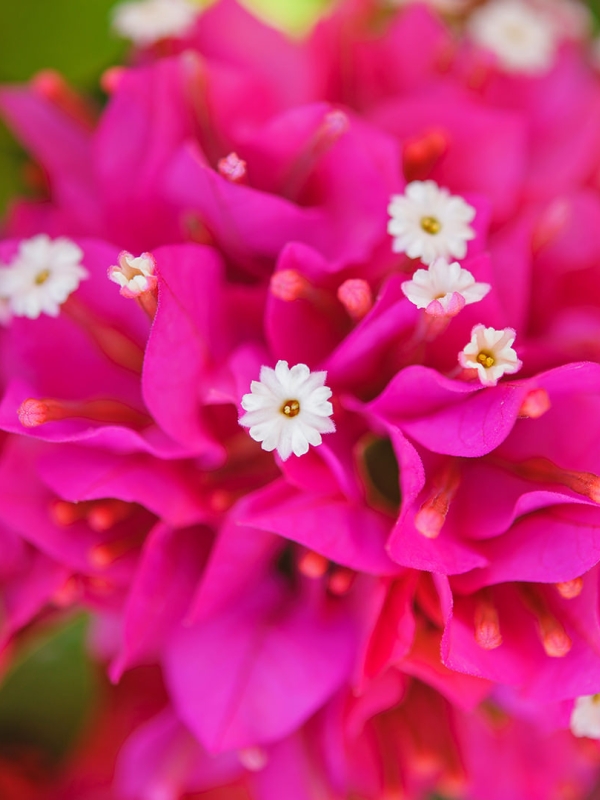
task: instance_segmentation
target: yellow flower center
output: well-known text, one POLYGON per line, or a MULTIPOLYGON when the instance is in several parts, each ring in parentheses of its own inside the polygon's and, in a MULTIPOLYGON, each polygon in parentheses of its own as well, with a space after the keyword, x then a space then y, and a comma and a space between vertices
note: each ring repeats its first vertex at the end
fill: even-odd
POLYGON ((300 405, 299 401, 295 400, 286 400, 281 408, 281 412, 286 416, 290 418, 297 416, 300 412, 300 405))
POLYGON ((44 269, 38 273, 35 278, 35 285, 42 285, 50 276, 50 269, 44 269))
POLYGON ((477 356, 476 361, 486 368, 489 368, 493 366, 495 362, 495 358, 489 353, 482 350, 477 356))
POLYGON ((441 224, 437 218, 430 216, 426 216, 420 219, 420 224, 423 230, 429 234, 434 235, 438 233, 441 229, 441 224))

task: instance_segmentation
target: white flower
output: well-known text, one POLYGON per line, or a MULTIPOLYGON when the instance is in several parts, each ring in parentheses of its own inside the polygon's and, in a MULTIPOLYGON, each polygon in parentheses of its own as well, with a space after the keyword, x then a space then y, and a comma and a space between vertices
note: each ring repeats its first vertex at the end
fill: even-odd
POLYGON ((274 370, 266 366, 261 367, 260 381, 251 381, 251 393, 243 396, 241 404, 246 413, 239 420, 240 425, 249 428, 250 436, 256 441, 262 443, 262 450, 271 451, 276 450, 284 461, 293 453, 297 456, 305 455, 310 445, 316 446, 322 443, 321 434, 333 432, 336 427, 330 417, 334 410, 328 399, 333 392, 325 385, 326 371, 311 372, 305 364, 298 364, 289 369, 287 361, 279 360, 274 370))
POLYGON ((576 699, 572 712, 570 720, 570 728, 572 733, 578 737, 587 737, 595 739, 600 739, 600 693, 595 695, 583 696, 576 699))
POLYGON ((445 189, 438 186, 433 180, 411 182, 406 186, 405 194, 392 196, 388 209, 392 218, 388 223, 388 232, 394 237, 392 245, 393 252, 404 252, 411 258, 420 258, 425 264, 429 264, 439 257, 447 257, 464 258, 467 249, 466 242, 475 238, 475 233, 468 223, 474 219, 475 209, 464 201, 460 196, 453 196, 445 189))
POLYGON ((122 36, 129 39, 139 46, 148 46, 164 38, 181 36, 191 27, 199 12, 198 6, 188 0, 135 0, 131 2, 126 2, 119 4, 114 8, 112 19, 114 29, 122 36))
POLYGON ((138 257, 134 257, 131 253, 124 251, 119 254, 118 264, 108 268, 108 276, 110 280, 118 284, 121 288, 120 293, 127 298, 133 298, 155 288, 157 283, 155 272, 155 262, 153 256, 149 253, 144 253, 138 257))
POLYGON ((51 316, 58 316, 60 306, 78 288, 80 281, 88 277, 88 273, 81 263, 83 252, 73 241, 63 237, 52 240, 45 234, 41 234, 21 243, 17 254, 9 266, 0 270, 0 296, 8 305, 12 315, 36 318, 43 312, 51 316))
POLYGON ((406 297, 419 309, 426 309, 427 313, 438 316, 442 315, 453 316, 457 313, 466 305, 478 302, 484 298, 491 289, 489 284, 476 282, 472 274, 467 270, 461 268, 457 261, 449 264, 444 258, 438 258, 426 269, 418 269, 413 275, 412 280, 403 282, 401 288, 406 297))
POLYGON ((471 15, 467 24, 468 32, 474 43, 494 53, 504 71, 527 74, 539 74, 545 72, 552 66, 556 46, 557 32, 555 27, 546 15, 530 7, 521 0, 491 0, 493 1, 476 9, 471 15))
POLYGON ((517 333, 511 328, 499 330, 479 324, 472 329, 472 339, 459 354, 459 361, 462 367, 477 370, 481 383, 486 386, 495 386, 504 373, 511 374, 515 373, 523 366, 515 351, 511 346, 515 339, 517 333))

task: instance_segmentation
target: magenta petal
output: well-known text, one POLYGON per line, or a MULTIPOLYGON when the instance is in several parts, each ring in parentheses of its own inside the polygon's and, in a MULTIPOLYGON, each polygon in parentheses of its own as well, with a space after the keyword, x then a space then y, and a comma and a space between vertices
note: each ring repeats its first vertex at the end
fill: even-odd
POLYGON ((527 323, 531 296, 532 274, 532 255, 531 251, 532 233, 531 221, 524 214, 515 220, 504 226, 490 237, 489 245, 494 273, 492 283, 505 314, 504 324, 512 326, 517 330, 521 330, 527 323))
POLYGON ((516 208, 525 172, 527 139, 525 123, 517 114, 476 104, 451 83, 437 85, 431 92, 412 97, 394 97, 375 111, 372 118, 386 130, 397 136, 404 142, 417 140, 433 131, 446 140, 446 149, 434 164, 430 177, 454 194, 479 193, 492 199, 495 219, 504 221, 516 208))
MULTIPOLYGON (((312 367, 321 363, 340 341, 348 326, 348 318, 332 291, 329 299, 330 307, 326 311, 310 298, 300 298, 290 301, 281 300, 270 293, 267 298, 264 321, 266 338, 275 359, 283 358, 291 363, 305 363, 312 367)), ((320 254, 305 245, 297 243, 290 243, 285 246, 278 261, 275 277, 280 270, 294 270, 311 282, 312 275, 326 275, 328 264, 320 254)), ((314 291, 319 292, 318 283, 314 291)))
POLYGON ((557 582, 569 580, 584 574, 600 560, 600 510, 594 504, 557 505, 523 516, 501 537, 489 540, 483 549, 489 564, 482 575, 473 576, 480 585, 508 580, 517 580, 547 582, 557 582))
POLYGON ((344 619, 331 607, 313 607, 301 598, 292 605, 273 582, 266 582, 246 603, 192 627, 178 629, 165 653, 166 680, 179 715, 211 753, 275 741, 290 733, 323 704, 348 676, 355 637, 351 621, 344 619))
POLYGON ((242 601, 243 595, 255 585, 259 585, 271 570, 274 560, 284 543, 280 537, 271 533, 234 524, 228 521, 222 527, 217 537, 199 584, 186 622, 196 622, 220 613, 233 603, 242 601))
POLYGON ((20 437, 14 437, 4 448, 0 462, 0 522, 36 546, 51 558, 73 570, 86 574, 102 572, 103 576, 122 582, 129 579, 132 565, 130 558, 122 558, 104 570, 95 567, 90 558, 91 551, 99 542, 101 537, 84 523, 77 521, 66 527, 54 523, 49 512, 57 497, 41 482, 36 469, 39 444, 20 437))
POLYGON ((389 422, 398 426, 413 439, 434 452, 443 454, 474 457, 483 455, 495 449, 509 434, 515 422, 527 390, 524 385, 502 384, 496 387, 483 389, 477 384, 453 381, 428 368, 413 365, 398 373, 381 395, 368 406, 369 411, 389 422))
POLYGON ((573 643, 572 649, 563 658, 547 659, 546 669, 533 675, 526 691, 528 695, 539 702, 552 702, 583 695, 594 694, 598 685, 598 676, 600 668, 600 626, 598 570, 594 569, 585 576, 583 590, 577 598, 564 599, 555 592, 545 594, 550 607, 564 623, 566 631, 573 643))
POLYGON ((475 606, 472 597, 456 597, 453 614, 449 615, 442 645, 442 659, 451 668, 506 684, 520 686, 523 695, 538 702, 554 702, 579 695, 595 693, 600 659, 600 621, 598 615, 598 587, 597 574, 593 572, 586 576, 581 594, 576 598, 564 599, 551 587, 538 586, 534 589, 542 595, 551 612, 559 616, 572 642, 571 650, 560 658, 550 658, 544 652, 535 618, 529 613, 515 586, 507 584, 494 587, 493 600, 498 613, 503 643, 494 650, 484 650, 475 643, 473 623, 475 606))
POLYGON ((232 65, 244 72, 259 76, 268 88, 274 102, 280 107, 297 105, 311 99, 313 93, 312 64, 305 50, 278 31, 262 23, 235 0, 220 0, 205 11, 194 33, 193 40, 203 54, 212 59, 232 65))
POLYGON ((477 544, 462 540, 460 536, 444 527, 439 535, 433 539, 427 538, 417 531, 412 520, 396 524, 389 538, 387 548, 391 558, 399 564, 404 566, 448 575, 467 572, 475 568, 487 566, 488 560, 477 544))
POLYGON ((238 259, 243 263, 266 257, 275 258, 288 241, 301 241, 318 248, 326 233, 326 226, 322 210, 302 208, 282 198, 255 190, 246 186, 232 184, 204 164, 194 148, 190 146, 181 151, 174 160, 169 175, 169 193, 185 212, 196 212, 219 245, 229 257, 238 259))
POLYGON ((498 587, 494 594, 494 602, 501 617, 502 645, 493 650, 485 650, 478 645, 475 639, 474 621, 475 617, 475 601, 471 596, 455 597, 453 610, 448 609, 441 650, 443 662, 451 669, 510 685, 518 685, 535 678, 546 659, 537 635, 534 621, 525 611, 515 594, 513 587, 498 587))
POLYGON ((147 452, 162 458, 182 458, 190 455, 190 448, 171 439, 155 425, 140 432, 121 426, 100 424, 81 419, 75 419, 48 423, 35 428, 24 428, 18 420, 17 411, 23 401, 39 394, 34 387, 17 380, 10 383, 0 405, 0 429, 23 436, 55 443, 79 443, 102 447, 117 453, 147 452))
POLYGON ((111 666, 110 673, 112 679, 118 682, 124 670, 142 661, 156 658, 160 652, 165 640, 187 611, 212 542, 210 530, 197 527, 173 530, 159 523, 150 533, 143 547, 140 561, 124 608, 124 639, 120 653, 111 666))
POLYGON ((178 719, 171 708, 167 708, 134 731, 124 744, 120 752, 116 769, 115 784, 121 798, 165 798, 178 797, 188 791, 200 791, 235 779, 243 771, 236 753, 215 756, 209 756, 178 719))
POLYGON ((366 678, 373 679, 386 674, 387 668, 396 664, 407 655, 413 643, 416 626, 416 621, 413 606, 415 589, 418 573, 411 571, 391 585, 386 593, 385 601, 375 625, 369 633, 369 638, 363 670, 366 678))
POLYGON ((419 312, 403 295, 400 288, 402 280, 400 276, 393 276, 384 284, 373 308, 367 315, 341 342, 325 362, 330 380, 338 386, 357 388, 367 386, 383 387, 394 372, 394 365, 390 355, 390 344, 406 337, 416 322, 419 312))
POLYGON ((9 638, 32 620, 51 599, 54 594, 65 583, 70 573, 62 566, 42 553, 32 549, 22 560, 21 570, 2 581, 2 590, 3 620, 0 629, 0 645, 4 645, 9 638))
POLYGON ((179 222, 175 211, 162 194, 163 175, 173 153, 194 131, 184 57, 162 59, 152 65, 124 71, 104 114, 94 142, 94 151, 97 179, 106 210, 107 224, 113 238, 132 251, 144 251, 166 242, 181 241, 179 222))
POLYGON ((98 449, 72 446, 64 444, 58 448, 50 447, 44 451, 39 464, 40 475, 47 485, 61 497, 71 502, 107 498, 116 498, 132 503, 139 503, 167 523, 175 527, 188 525, 205 520, 209 515, 207 504, 203 503, 195 485, 180 463, 150 458, 144 454, 117 454, 98 449))
POLYGON ((400 430, 391 426, 390 437, 399 467, 401 506, 398 522, 402 522, 409 512, 414 501, 425 485, 425 472, 422 461, 416 449, 404 436, 400 430))
POLYGON ((224 457, 224 452, 200 417, 200 391, 206 390, 210 372, 216 365, 216 360, 223 352, 226 342, 223 329, 221 284, 223 268, 219 255, 211 249, 193 245, 183 245, 159 249, 156 253, 159 276, 159 304, 147 347, 143 375, 143 392, 148 408, 165 431, 177 441, 198 452, 208 464, 219 464, 224 457))
POLYGON ((277 742, 268 749, 268 761, 264 768, 250 777, 254 800, 281 800, 284 796, 286 800, 313 800, 322 795, 323 786, 321 777, 310 757, 308 750, 306 737, 298 734, 277 742))
POLYGON ((232 516, 241 524, 273 532, 293 541, 298 542, 340 564, 369 573, 380 574, 392 574, 397 570, 386 554, 384 547, 390 528, 389 518, 367 507, 349 502, 342 498, 302 493, 282 481, 277 481, 263 489, 249 495, 238 504, 232 516))

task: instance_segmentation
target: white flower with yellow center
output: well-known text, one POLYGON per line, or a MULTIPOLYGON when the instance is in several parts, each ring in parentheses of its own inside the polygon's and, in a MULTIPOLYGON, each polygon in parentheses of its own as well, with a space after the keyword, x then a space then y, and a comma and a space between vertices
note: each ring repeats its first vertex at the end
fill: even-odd
POLYGON ((33 319, 43 313, 53 316, 59 315, 59 306, 78 288, 80 281, 88 277, 88 272, 82 265, 83 251, 73 242, 63 236, 53 240, 45 234, 41 234, 21 243, 17 254, 9 266, 0 269, 0 295, 12 316, 23 316, 33 319))
POLYGON ((514 374, 521 368, 522 364, 515 351, 511 346, 516 338, 516 332, 511 328, 499 330, 479 324, 472 329, 472 339, 459 354, 459 363, 463 368, 476 369, 481 383, 485 386, 495 386, 500 378, 505 374, 514 374))
POLYGON ((501 67, 507 72, 536 75, 544 73, 552 66, 557 43, 557 31, 549 17, 526 4, 523 0, 494 0, 476 9, 471 15, 467 24, 467 31, 472 40, 479 46, 491 52, 496 56, 501 67))
POLYGON ((445 258, 438 258, 426 269, 418 269, 413 275, 411 280, 402 283, 401 288, 406 297, 419 309, 425 309, 426 313, 438 316, 454 316, 466 305, 481 301, 491 289, 490 284, 477 282, 469 271, 462 268, 457 261, 449 264, 445 258))
POLYGON ((129 39, 139 46, 149 46, 162 39, 182 36, 191 27, 199 12, 199 6, 188 0, 135 0, 118 4, 114 9, 112 18, 113 26, 116 32, 125 38, 129 39))
POLYGON ((595 739, 600 739, 600 694, 579 697, 575 701, 570 720, 570 728, 572 733, 577 737, 587 737, 595 739))
POLYGON ((419 258, 426 264, 430 264, 437 258, 463 258, 467 250, 467 242, 475 238, 475 232, 469 224, 475 216, 475 209, 459 196, 450 194, 447 189, 439 187, 434 181, 413 181, 406 186, 404 195, 393 195, 388 208, 391 218, 388 223, 388 231, 393 237, 392 248, 394 252, 401 252, 412 258, 419 258))
POLYGON ((264 366, 260 369, 260 380, 251 382, 251 393, 244 395, 241 402, 242 408, 247 412, 239 420, 240 425, 249 428, 249 434, 256 441, 261 443, 262 449, 269 451, 276 450, 284 461, 293 453, 297 456, 305 455, 310 445, 317 446, 322 442, 321 434, 335 432, 335 426, 331 418, 334 409, 328 400, 333 392, 325 385, 326 371, 311 372, 305 364, 298 364, 289 369, 287 361, 279 360, 274 369, 264 366))

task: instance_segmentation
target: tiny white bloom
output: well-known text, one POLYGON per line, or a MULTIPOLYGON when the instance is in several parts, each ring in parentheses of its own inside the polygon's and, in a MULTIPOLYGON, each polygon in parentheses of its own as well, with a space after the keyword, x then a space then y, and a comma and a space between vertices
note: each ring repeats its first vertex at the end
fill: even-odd
POLYGON ((575 701, 570 720, 570 728, 572 733, 578 737, 587 737, 595 739, 600 739, 600 694, 579 697, 575 701))
POLYGON ((247 412, 239 420, 240 425, 249 428, 250 436, 256 441, 262 443, 262 449, 269 451, 276 450, 284 461, 293 453, 297 456, 305 455, 310 445, 316 446, 322 443, 321 434, 335 432, 335 425, 330 418, 334 409, 328 400, 332 393, 325 383, 326 371, 311 372, 305 364, 298 364, 289 369, 287 361, 279 360, 274 369, 264 366, 260 369, 260 380, 251 382, 251 393, 244 395, 241 402, 242 408, 247 412))
POLYGON ((392 245, 393 252, 404 252, 409 258, 420 258, 426 265, 440 257, 464 258, 467 250, 467 242, 475 237, 475 232, 469 224, 475 216, 475 209, 457 195, 451 195, 447 189, 439 187, 433 180, 426 181, 413 181, 406 186, 404 195, 393 195, 388 208, 391 219, 388 223, 388 232, 394 237, 392 245))
POLYGON ((21 243, 17 254, 9 266, 0 269, 0 297, 8 304, 11 314, 15 316, 23 316, 33 319, 44 313, 53 316, 59 315, 59 306, 78 288, 80 281, 88 277, 88 272, 82 265, 83 252, 75 243, 65 237, 61 237, 53 240, 45 234, 41 234, 21 243))
POLYGON ((188 0, 133 0, 133 2, 126 2, 118 4, 114 9, 112 18, 114 30, 122 36, 129 39, 139 46, 149 46, 162 39, 181 36, 191 27, 199 12, 198 6, 188 0))
POLYGON ((157 283, 155 272, 155 262, 153 256, 148 252, 136 257, 125 250, 119 254, 117 265, 110 266, 108 270, 108 276, 110 280, 121 286, 120 293, 127 298, 133 298, 155 288, 157 283))
POLYGON ((505 373, 510 374, 516 373, 523 365, 512 346, 517 333, 511 328, 499 330, 479 324, 472 329, 472 339, 459 354, 459 362, 463 368, 476 369, 481 383, 486 386, 495 386, 498 381, 505 373))
POLYGON ((466 305, 478 302, 484 298, 491 289, 490 284, 477 282, 468 270, 462 268, 457 261, 449 264, 445 258, 438 258, 426 269, 417 269, 410 281, 403 282, 401 288, 406 297, 419 309, 426 309, 427 313, 438 316, 443 315, 454 316, 466 305))
POLYGON ((548 17, 520 0, 493 0, 474 11, 468 20, 467 31, 474 42, 494 54, 505 71, 533 75, 545 72, 552 66, 557 42, 557 30, 548 17))

